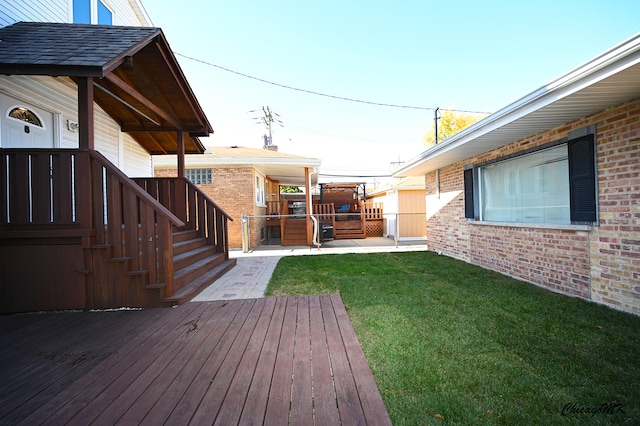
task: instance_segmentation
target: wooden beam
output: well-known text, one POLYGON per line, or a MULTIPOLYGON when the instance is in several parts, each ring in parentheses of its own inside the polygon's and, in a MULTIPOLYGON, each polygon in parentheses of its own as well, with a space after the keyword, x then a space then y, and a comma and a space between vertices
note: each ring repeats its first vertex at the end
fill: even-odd
POLYGON ((79 149, 89 150, 94 150, 94 98, 93 77, 80 77, 77 79, 78 91, 78 112, 79 134, 79 149))
POLYGON ((203 126, 210 126, 203 111, 201 117, 199 112, 202 111, 186 79, 164 37, 161 35, 156 41, 156 46, 159 52, 162 56, 175 81, 178 85, 185 99, 189 104, 195 115, 198 116, 203 126))
MULTIPOLYGON (((166 126, 153 127, 143 126, 127 126, 125 125, 121 127, 122 131, 126 133, 150 133, 173 132, 176 130, 174 127, 166 126)), ((182 130, 189 133, 189 137, 208 136, 209 134, 204 132, 204 128, 194 128, 196 127, 183 127, 182 130)))
POLYGON ((112 73, 105 77, 107 80, 131 96, 137 101, 149 109, 158 116, 168 122, 176 128, 174 129, 182 129, 182 124, 174 117, 170 115, 147 98, 134 88, 114 74, 112 73))

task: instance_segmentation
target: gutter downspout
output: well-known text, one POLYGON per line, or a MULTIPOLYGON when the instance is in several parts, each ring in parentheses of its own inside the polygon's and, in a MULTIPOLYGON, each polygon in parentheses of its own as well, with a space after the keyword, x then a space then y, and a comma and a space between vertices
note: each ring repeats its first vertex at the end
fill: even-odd
POLYGON ((315 166, 312 171, 308 173, 308 180, 307 189, 308 187, 307 196, 307 204, 308 212, 309 216, 313 222, 313 232, 312 243, 320 250, 320 244, 318 241, 318 233, 319 225, 317 219, 313 215, 312 201, 311 184, 311 178, 313 174, 318 174, 318 170, 315 166))

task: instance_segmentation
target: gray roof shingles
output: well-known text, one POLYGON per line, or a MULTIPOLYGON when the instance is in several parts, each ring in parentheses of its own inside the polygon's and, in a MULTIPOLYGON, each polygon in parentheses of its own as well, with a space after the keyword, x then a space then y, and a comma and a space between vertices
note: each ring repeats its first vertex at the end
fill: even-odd
POLYGON ((32 22, 20 22, 0 29, 0 70, 3 66, 22 65, 33 65, 53 67, 86 67, 102 69, 115 59, 125 55, 130 51, 161 32, 160 28, 146 27, 133 27, 32 22))

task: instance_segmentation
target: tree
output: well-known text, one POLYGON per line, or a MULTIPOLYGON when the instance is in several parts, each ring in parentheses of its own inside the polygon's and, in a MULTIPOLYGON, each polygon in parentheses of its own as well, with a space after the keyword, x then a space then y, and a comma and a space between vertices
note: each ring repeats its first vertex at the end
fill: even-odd
POLYGON ((280 193, 300 193, 303 191, 297 186, 280 185, 280 193))
MULTIPOLYGON (((439 143, 452 136, 467 127, 473 124, 483 118, 484 114, 455 112, 454 110, 443 109, 438 119, 438 143, 439 143)), ((435 134, 435 123, 432 123, 430 129, 424 136, 424 145, 430 147, 434 145, 436 141, 435 134)))

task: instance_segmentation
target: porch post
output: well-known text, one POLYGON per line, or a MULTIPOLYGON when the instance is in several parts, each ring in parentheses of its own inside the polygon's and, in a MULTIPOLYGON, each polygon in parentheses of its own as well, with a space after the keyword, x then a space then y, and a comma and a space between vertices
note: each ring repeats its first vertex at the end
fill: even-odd
POLYGON ((79 134, 79 149, 83 150, 94 149, 94 98, 93 77, 78 77, 78 112, 79 134))
POLYGON ((309 246, 313 245, 313 229, 312 222, 310 216, 312 213, 312 198, 310 180, 310 171, 308 167, 305 167, 305 191, 307 200, 305 204, 306 204, 306 215, 307 241, 307 245, 309 246))
POLYGON ((186 174, 185 173, 185 141, 184 143, 185 132, 180 129, 177 133, 177 178, 184 178, 186 174))

